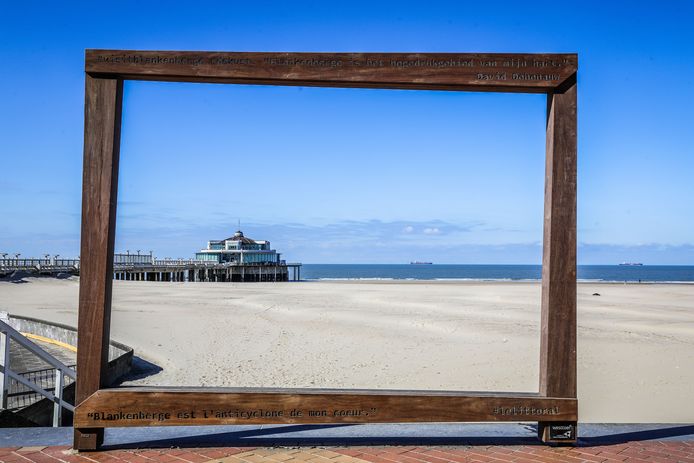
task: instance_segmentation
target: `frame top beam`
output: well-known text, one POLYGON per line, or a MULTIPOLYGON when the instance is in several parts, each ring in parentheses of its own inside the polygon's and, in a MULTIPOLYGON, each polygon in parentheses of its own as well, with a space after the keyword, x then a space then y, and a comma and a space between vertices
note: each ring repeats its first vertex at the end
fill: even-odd
POLYGON ((436 90, 451 90, 537 93, 553 93, 576 74, 578 63, 577 54, 508 54, 486 53, 309 53, 161 51, 115 50, 87 49, 85 59, 85 71, 92 76, 136 80, 248 84, 436 90))

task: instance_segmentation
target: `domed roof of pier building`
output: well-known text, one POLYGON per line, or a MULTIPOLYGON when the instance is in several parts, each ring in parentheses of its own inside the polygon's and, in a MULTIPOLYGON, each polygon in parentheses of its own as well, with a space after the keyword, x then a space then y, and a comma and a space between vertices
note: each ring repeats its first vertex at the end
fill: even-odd
POLYGON ((239 241, 243 243, 244 244, 258 244, 253 240, 244 236, 242 231, 238 229, 232 237, 227 238, 225 241, 239 241))

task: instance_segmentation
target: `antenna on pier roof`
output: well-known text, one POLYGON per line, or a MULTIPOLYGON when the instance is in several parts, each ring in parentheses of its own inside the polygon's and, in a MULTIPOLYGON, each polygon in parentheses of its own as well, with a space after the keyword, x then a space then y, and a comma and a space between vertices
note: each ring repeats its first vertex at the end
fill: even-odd
POLYGON ((239 217, 238 222, 238 226, 237 230, 241 231, 239 230, 241 230, 240 219, 239 217))

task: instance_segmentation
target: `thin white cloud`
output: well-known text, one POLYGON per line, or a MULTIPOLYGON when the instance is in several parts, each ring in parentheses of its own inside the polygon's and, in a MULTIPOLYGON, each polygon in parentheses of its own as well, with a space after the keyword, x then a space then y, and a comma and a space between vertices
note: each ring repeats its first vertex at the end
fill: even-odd
POLYGON ((428 227, 430 228, 425 228, 423 231, 424 234, 431 235, 436 235, 441 233, 440 229, 436 227, 428 227))

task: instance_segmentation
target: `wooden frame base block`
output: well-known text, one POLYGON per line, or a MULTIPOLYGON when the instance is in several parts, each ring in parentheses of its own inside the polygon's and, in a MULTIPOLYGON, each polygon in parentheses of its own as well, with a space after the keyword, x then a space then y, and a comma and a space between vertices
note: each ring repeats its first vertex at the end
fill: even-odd
POLYGON ((575 445, 577 441, 577 421, 572 421, 570 422, 538 422, 538 438, 544 443, 548 443, 562 445, 575 445))
POLYGON ((76 450, 85 451, 97 450, 103 443, 105 430, 102 428, 76 428, 74 430, 74 447, 76 450))

